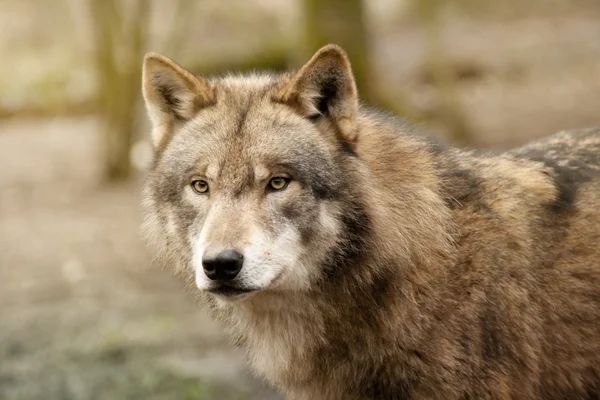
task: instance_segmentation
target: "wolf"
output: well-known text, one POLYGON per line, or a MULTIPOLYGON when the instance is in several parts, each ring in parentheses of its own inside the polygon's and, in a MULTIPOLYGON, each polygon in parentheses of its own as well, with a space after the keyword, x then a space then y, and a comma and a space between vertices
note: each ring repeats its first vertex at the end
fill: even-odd
POLYGON ((510 399, 600 399, 600 129, 569 130, 502 154, 455 149, 428 138, 404 121, 360 105, 349 59, 340 47, 327 44, 296 72, 197 77, 161 54, 147 53, 143 66, 143 95, 152 126, 152 138, 156 155, 144 189, 145 230, 156 255, 192 288, 238 346, 244 349, 252 368, 291 400, 510 399))

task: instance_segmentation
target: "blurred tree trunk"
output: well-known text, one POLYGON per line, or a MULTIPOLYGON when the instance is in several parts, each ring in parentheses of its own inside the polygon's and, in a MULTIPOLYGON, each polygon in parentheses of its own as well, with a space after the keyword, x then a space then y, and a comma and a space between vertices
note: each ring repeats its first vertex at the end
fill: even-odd
POLYGON ((413 1, 426 33, 426 67, 433 79, 433 83, 439 94, 441 102, 438 119, 450 130, 450 138, 456 145, 467 145, 472 139, 472 135, 468 127, 466 119, 460 103, 459 95, 457 90, 455 74, 452 66, 444 51, 440 31, 440 12, 445 0, 415 0, 413 1))
POLYGON ((151 2, 144 0, 125 2, 114 0, 90 0, 96 50, 95 55, 95 66, 98 86, 97 101, 103 132, 102 150, 104 159, 104 175, 106 180, 122 180, 128 177, 130 172, 130 153, 135 127, 136 107, 139 99, 141 76, 141 62, 146 43, 148 20, 151 2), (131 7, 126 10, 125 5, 131 7))
POLYGON ((306 16, 307 47, 311 53, 323 45, 330 43, 339 44, 347 53, 352 63, 353 70, 361 97, 369 101, 373 101, 373 85, 369 85, 369 77, 372 76, 370 61, 368 54, 368 44, 364 12, 362 0, 304 0, 306 16))
POLYGON ((413 119, 421 119, 421 113, 408 101, 404 92, 400 89, 394 91, 394 99, 389 98, 389 93, 382 91, 380 78, 373 67, 370 51, 371 46, 367 26, 363 0, 304 0, 304 7, 306 22, 306 43, 307 51, 311 54, 324 45, 331 43, 337 44, 344 48, 350 59, 361 99, 372 105, 384 108, 413 119))

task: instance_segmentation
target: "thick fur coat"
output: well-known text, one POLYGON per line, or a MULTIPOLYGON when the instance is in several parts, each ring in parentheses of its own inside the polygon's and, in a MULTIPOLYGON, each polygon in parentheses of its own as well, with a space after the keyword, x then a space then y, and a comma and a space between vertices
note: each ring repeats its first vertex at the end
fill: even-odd
POLYGON ((195 289, 237 344, 246 350, 252 368, 293 400, 455 399, 600 399, 600 129, 563 132, 504 154, 483 154, 446 147, 421 136, 400 120, 360 107, 349 61, 339 46, 326 46, 295 74, 197 78, 165 57, 149 53, 144 62, 144 94, 153 129, 156 159, 145 188, 146 230, 157 255, 195 289), (208 277, 207 256, 231 248, 243 255, 243 266, 234 280, 223 282, 208 277))

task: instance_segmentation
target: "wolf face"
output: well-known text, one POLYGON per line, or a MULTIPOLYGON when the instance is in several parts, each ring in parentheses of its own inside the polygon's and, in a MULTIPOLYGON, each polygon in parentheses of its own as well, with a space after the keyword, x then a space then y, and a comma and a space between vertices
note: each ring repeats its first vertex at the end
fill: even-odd
POLYGON ((346 224, 359 225, 360 211, 351 182, 343 180, 349 169, 357 168, 352 154, 353 122, 357 112, 357 95, 349 64, 342 50, 334 45, 321 50, 295 75, 276 76, 260 75, 207 79, 195 77, 165 57, 154 54, 147 55, 144 64, 143 88, 147 108, 153 124, 153 140, 156 151, 156 159, 145 188, 145 202, 147 210, 146 231, 162 257, 202 290, 228 300, 245 298, 248 294, 268 290, 305 290, 324 273, 322 266, 332 262, 352 245, 346 224))

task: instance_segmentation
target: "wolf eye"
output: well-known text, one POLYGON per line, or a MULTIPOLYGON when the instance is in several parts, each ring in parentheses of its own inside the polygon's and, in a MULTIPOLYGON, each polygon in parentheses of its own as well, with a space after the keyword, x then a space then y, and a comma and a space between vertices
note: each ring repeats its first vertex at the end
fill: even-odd
POLYGON ((282 190, 286 188, 289 182, 289 178, 276 177, 274 178, 273 178, 269 181, 268 188, 273 190, 278 191, 282 190))
POLYGON ((208 184, 206 181, 200 180, 196 180, 191 183, 192 187, 195 192, 201 194, 208 192, 208 184))

